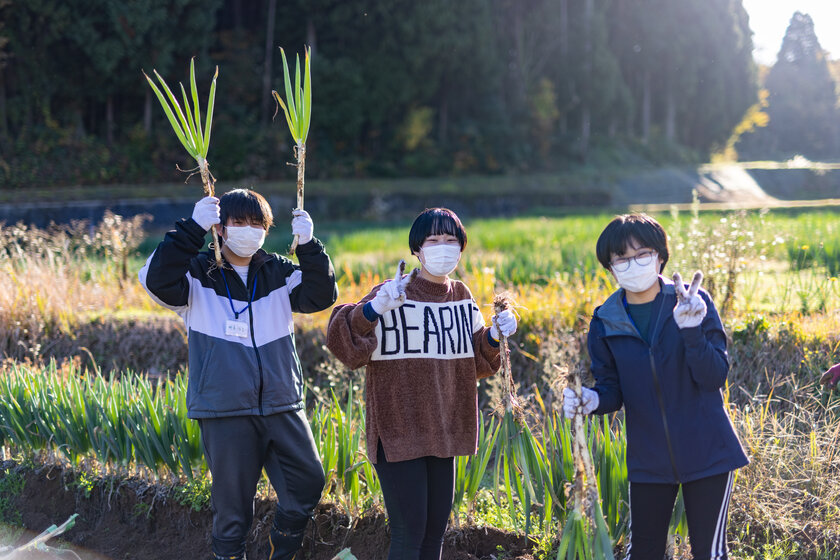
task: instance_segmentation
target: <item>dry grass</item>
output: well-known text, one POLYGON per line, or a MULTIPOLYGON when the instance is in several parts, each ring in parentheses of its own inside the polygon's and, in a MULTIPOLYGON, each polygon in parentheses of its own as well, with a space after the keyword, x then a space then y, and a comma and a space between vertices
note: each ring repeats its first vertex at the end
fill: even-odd
POLYGON ((39 360, 44 356, 54 355, 53 347, 57 339, 74 339, 105 313, 133 310, 141 313, 151 311, 154 305, 137 282, 127 277, 126 260, 142 239, 141 226, 146 217, 140 216, 128 221, 111 214, 107 214, 102 223, 93 226, 87 222, 76 222, 68 226, 54 226, 43 230, 19 224, 0 228, 0 313, 0 356, 20 360, 39 360))
POLYGON ((738 472, 731 509, 731 533, 736 536, 743 553, 761 557, 775 541, 794 543, 796 551, 804 557, 817 558, 821 554, 840 554, 840 486, 836 483, 840 475, 840 402, 827 406, 813 395, 814 387, 806 384, 794 394, 782 411, 774 410, 779 401, 771 396, 758 402, 759 406, 731 407, 730 413, 751 459, 751 464, 738 472))

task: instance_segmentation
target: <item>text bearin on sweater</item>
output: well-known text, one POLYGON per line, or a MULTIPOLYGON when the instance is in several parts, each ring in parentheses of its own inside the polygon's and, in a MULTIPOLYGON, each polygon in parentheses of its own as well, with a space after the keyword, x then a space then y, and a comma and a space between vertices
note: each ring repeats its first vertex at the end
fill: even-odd
POLYGON ((419 358, 450 359, 474 357, 473 334, 484 326, 484 321, 476 302, 470 298, 465 300, 436 303, 408 300, 401 307, 386 312, 380 319, 376 328, 377 346, 372 355, 370 360, 389 360, 419 358))

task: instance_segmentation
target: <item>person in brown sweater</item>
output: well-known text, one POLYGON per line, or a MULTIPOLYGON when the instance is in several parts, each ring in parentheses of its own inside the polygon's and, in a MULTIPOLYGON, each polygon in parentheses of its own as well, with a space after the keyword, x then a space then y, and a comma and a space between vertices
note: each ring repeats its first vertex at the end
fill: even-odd
MULTIPOLYGON (((409 231, 409 247, 422 266, 418 274, 402 275, 374 287, 359 303, 336 306, 327 328, 327 347, 351 370, 366 366, 366 449, 380 479, 391 530, 390 560, 440 560, 443 538, 454 497, 454 456, 476 454, 478 433, 477 380, 492 375, 500 368, 499 333, 495 326, 486 327, 480 310, 466 285, 449 277, 456 267, 467 242, 467 234, 455 212, 444 208, 431 208, 418 215, 409 231)), ((516 317, 507 310, 494 318, 503 336, 516 332, 516 317)))

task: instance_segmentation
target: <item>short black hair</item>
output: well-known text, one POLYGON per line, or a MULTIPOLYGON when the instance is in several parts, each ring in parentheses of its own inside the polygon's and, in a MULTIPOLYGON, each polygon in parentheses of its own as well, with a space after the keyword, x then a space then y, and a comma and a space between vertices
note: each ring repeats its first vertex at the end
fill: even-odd
POLYGON ((653 218, 645 214, 638 214, 628 214, 616 216, 607 226, 598 238, 596 246, 596 255, 603 267, 609 270, 612 256, 625 254, 632 238, 643 246, 655 250, 663 262, 660 268, 660 274, 669 260, 668 238, 664 228, 653 218))
POLYGON ((228 218, 250 222, 259 221, 266 230, 273 225, 273 214, 269 204, 263 196, 251 189, 242 189, 236 189, 226 192, 220 199, 220 220, 222 227, 227 226, 228 218))
POLYGON ((465 249, 467 242, 467 234, 459 218, 453 211, 446 208, 437 207, 426 209, 416 217, 409 231, 409 246, 413 254, 418 252, 427 238, 432 235, 448 234, 455 236, 459 241, 461 252, 465 249))

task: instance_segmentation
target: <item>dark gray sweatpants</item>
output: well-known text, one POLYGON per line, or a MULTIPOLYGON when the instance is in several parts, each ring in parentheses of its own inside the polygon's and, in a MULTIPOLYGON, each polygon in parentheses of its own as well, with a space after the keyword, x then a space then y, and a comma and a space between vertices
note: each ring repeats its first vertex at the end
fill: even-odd
POLYGON ((213 514, 213 553, 222 556, 236 556, 244 553, 247 534, 252 524, 254 498, 263 467, 278 497, 275 527, 288 532, 296 532, 303 529, 319 501, 325 481, 323 469, 304 410, 299 410, 265 416, 242 416, 199 419, 206 459, 212 475, 211 506, 213 514))

